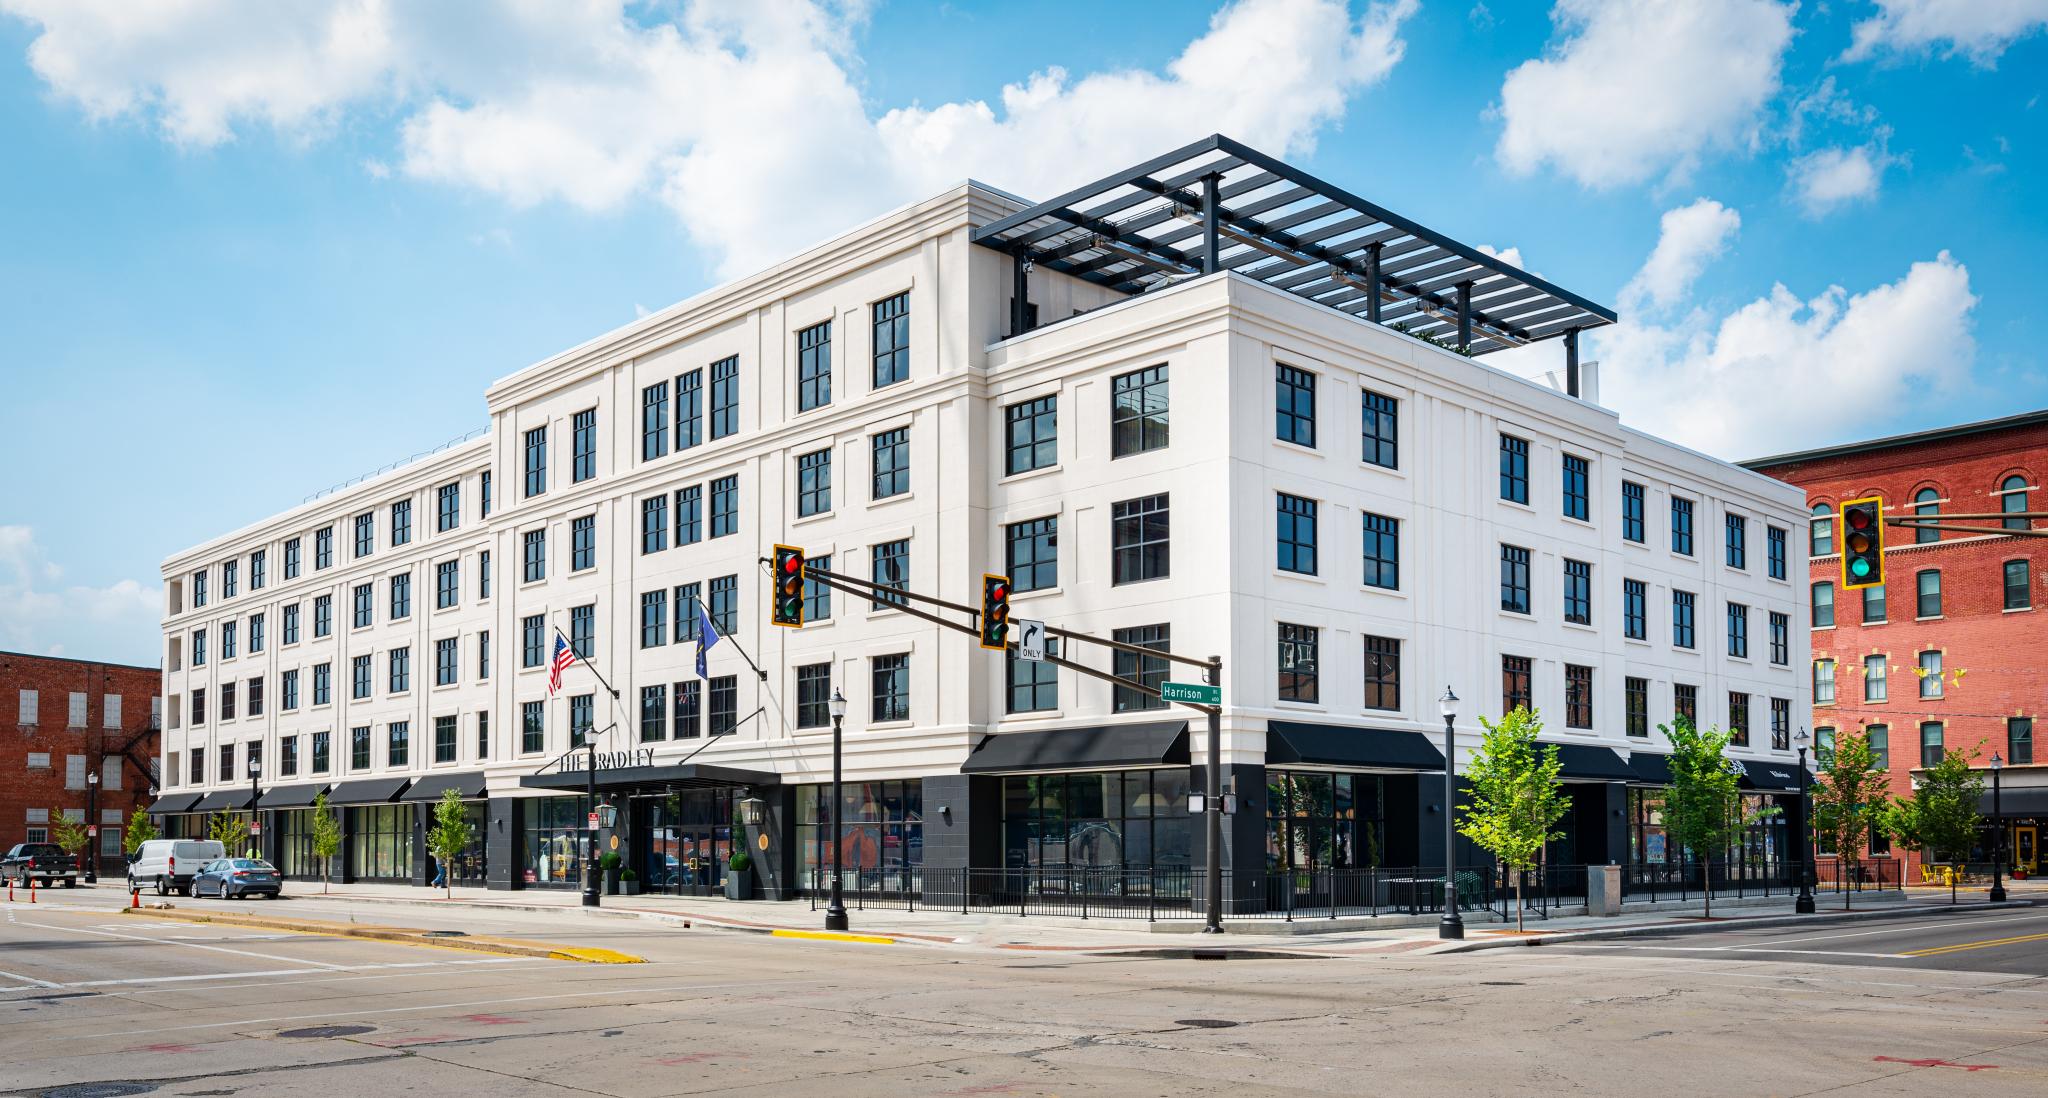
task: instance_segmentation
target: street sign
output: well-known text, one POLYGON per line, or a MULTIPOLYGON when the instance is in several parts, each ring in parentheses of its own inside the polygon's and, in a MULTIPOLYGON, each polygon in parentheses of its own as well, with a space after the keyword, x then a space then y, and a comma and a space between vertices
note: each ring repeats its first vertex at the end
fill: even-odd
POLYGON ((262 829, 260 821, 252 821, 249 828, 249 835, 252 837, 260 836, 262 829))
POLYGON ((98 825, 88 825, 88 836, 96 838, 98 833, 98 825))
POLYGON ((1018 655, 1020 659, 1036 662, 1044 660, 1045 654, 1045 623, 1041 620, 1013 619, 1014 624, 1019 628, 1018 641, 1018 655))
MULTIPOLYGON (((1207 810, 1207 799, 1203 793, 1189 793, 1188 798, 1188 812, 1197 816, 1207 810)), ((1225 793, 1218 798, 1221 814, 1230 815, 1235 814, 1237 807, 1237 796, 1232 793, 1225 793)))
POLYGON ((1221 693, 1220 686, 1201 684, 1177 683, 1168 681, 1161 684, 1161 697, 1163 701, 1213 705, 1221 705, 1221 693))
POLYGON ((599 815, 595 812, 588 813, 587 822, 588 829, 594 831, 599 830, 599 815))

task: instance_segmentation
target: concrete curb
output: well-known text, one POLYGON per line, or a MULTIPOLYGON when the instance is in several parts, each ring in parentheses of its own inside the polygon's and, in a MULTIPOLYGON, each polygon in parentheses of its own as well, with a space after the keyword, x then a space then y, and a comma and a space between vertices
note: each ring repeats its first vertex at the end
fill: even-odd
POLYGON ((422 898, 375 896, 346 896, 338 894, 308 894, 307 898, 357 903, 416 906, 444 910, 455 907, 486 911, 509 911, 550 914, 572 914, 580 918, 636 919, 670 924, 682 929, 712 930, 777 937, 879 944, 903 944, 918 945, 957 944, 960 939, 944 935, 877 932, 870 934, 844 934, 765 924, 752 924, 698 913, 655 911, 627 907, 591 908, 490 901, 445 900, 422 898))
POLYGON ((512 956, 602 964, 644 964, 646 959, 614 950, 489 937, 447 937, 412 928, 369 926, 230 913, 191 913, 153 909, 122 908, 122 914, 177 921, 280 930, 448 948, 512 956))
POLYGON ((1844 912, 1817 912, 1811 915, 1792 914, 1700 922, 1667 923, 1556 932, 1539 936, 1469 940, 1416 951, 1424 955, 1440 955, 1512 947, 1529 947, 1594 940, 1709 933, 1749 927, 1808 926, 1855 922, 1902 916, 1910 918, 1930 915, 2034 907, 2034 901, 2009 901, 2002 903, 1940 905, 1914 909, 1910 903, 1895 903, 1887 908, 1844 912))

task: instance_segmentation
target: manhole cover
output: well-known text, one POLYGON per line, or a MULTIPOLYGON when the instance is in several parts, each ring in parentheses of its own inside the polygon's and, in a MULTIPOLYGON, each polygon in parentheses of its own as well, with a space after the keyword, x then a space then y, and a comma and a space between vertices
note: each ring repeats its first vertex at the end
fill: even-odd
POLYGON ((279 1032, 279 1036, 289 1038, 332 1038, 353 1036, 373 1032, 375 1027, 362 1025, 327 1025, 301 1028, 279 1032))
POLYGON ((1231 1028, 1240 1024, 1233 1021, 1214 1019, 1185 1019, 1176 1020, 1175 1024, 1188 1027, 1199 1028, 1231 1028))
POLYGON ((126 1082, 104 1082, 68 1085, 40 1092, 43 1098, 109 1098, 150 1093, 158 1089, 158 1084, 126 1082))
POLYGON ((425 932, 423 936, 432 937, 460 937, 467 936, 465 932, 457 930, 433 930, 425 932))

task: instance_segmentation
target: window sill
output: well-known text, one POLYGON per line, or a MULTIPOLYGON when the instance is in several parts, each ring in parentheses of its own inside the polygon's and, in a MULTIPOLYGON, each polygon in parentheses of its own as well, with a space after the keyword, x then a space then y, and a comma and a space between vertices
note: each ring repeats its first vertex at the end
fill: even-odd
POLYGON ((1055 721, 1065 718, 1065 711, 1060 709, 1006 712, 1002 719, 1004 723, 1017 723, 1024 724, 1043 721, 1055 721))
POLYGON ((1317 572, 1301 572, 1283 568, 1275 567, 1272 572, 1273 578, 1321 585, 1326 583, 1317 572))
POLYGON ((880 721, 870 721, 863 727, 867 730, 890 730, 911 728, 915 727, 915 721, 907 719, 900 720, 880 721))
POLYGON ((1387 466, 1361 458, 1357 464, 1362 471, 1370 471, 1385 475, 1398 477, 1406 479, 1407 473, 1398 466, 1387 466))
POLYGON ((899 503, 915 499, 915 490, 907 490, 878 498, 871 498, 867 506, 871 509, 899 503))
POLYGON ((1276 709, 1304 712, 1320 712, 1324 710, 1324 706, 1318 701, 1307 701, 1292 699, 1276 698, 1273 704, 1276 709))
POLYGON ((1590 634, 1596 634, 1600 631, 1589 622, 1576 622, 1565 619, 1561 624, 1565 629, 1590 634))
POLYGON ((1044 466, 1012 473, 1007 473, 998 481, 998 485, 1006 485, 1049 476, 1062 472, 1064 467, 1059 462, 1048 466, 1044 466))
POLYGON ((2001 613, 2010 614, 2030 612, 2035 608, 2031 606, 2023 607, 2008 607, 2003 609, 2001 613))
POLYGON ((1286 450, 1309 456, 1320 458, 1327 456, 1312 444, 1305 444, 1286 439, 1276 437, 1273 441, 1275 445, 1282 447, 1286 450))
POLYGON ((1931 616, 1916 616, 1914 620, 1917 622, 1930 622, 1943 620, 1944 616, 1938 614, 1931 616))
POLYGON ((1497 501, 1502 505, 1509 506, 1533 515, 1536 511, 1531 505, 1526 502, 1501 497, 1497 501))
POLYGON ((1386 587, 1369 584, 1359 584, 1359 592, 1367 594, 1406 600, 1410 596, 1402 589, 1395 587, 1386 587))
POLYGON ((1645 638, 1632 637, 1624 636, 1623 640, 1625 644, 1640 647, 1646 649, 1651 647, 1650 642, 1645 638))
POLYGON ((1596 531, 1597 527, 1590 519, 1582 518, 1568 514, 1561 514, 1560 519, 1565 522, 1589 531, 1596 531))
MULTIPOLYGON (((819 523, 832 519, 836 514, 836 510, 827 510, 807 515, 801 515, 791 520, 791 526, 801 526, 819 523)), ((685 543, 678 542, 678 547, 685 543)))
POLYGON ((1036 588, 1026 591, 1013 589, 1011 595, 1011 602, 1026 601, 1036 598, 1045 598, 1056 597, 1064 593, 1063 587, 1057 585, 1052 587, 1036 588))

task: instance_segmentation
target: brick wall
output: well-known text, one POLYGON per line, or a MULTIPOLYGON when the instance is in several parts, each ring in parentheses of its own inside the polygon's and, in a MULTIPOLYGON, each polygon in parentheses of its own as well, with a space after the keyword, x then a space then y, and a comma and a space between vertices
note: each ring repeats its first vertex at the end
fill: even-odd
MULTIPOLYGON (((160 692, 160 675, 157 669, 0 652, 0 850, 28 838, 32 811, 41 810, 53 816, 65 808, 85 812, 88 796, 83 774, 100 773, 97 809, 118 814, 123 824, 102 824, 102 832, 119 831, 134 808, 148 803, 152 791, 148 762, 158 754, 157 734, 152 725, 152 701, 160 692), (73 727, 71 694, 84 694, 83 727, 73 727), (34 722, 24 721, 22 690, 35 691, 34 722), (120 697, 114 728, 107 728, 111 695, 120 697), (48 766, 30 766, 47 754, 48 766)), ((102 872, 120 873, 125 862, 117 855, 102 855, 102 872)))
MULTIPOLYGON (((1916 545, 1913 529, 1885 528, 1886 613, 1883 622, 1865 622, 1861 592, 1842 592, 1839 553, 1811 559, 1811 581, 1835 584, 1835 627, 1812 630, 1813 659, 1835 659, 1837 703, 1813 707, 1815 728, 1861 729, 1880 724, 1889 728, 1889 777, 1894 795, 1910 795, 1912 770, 1921 765, 1920 725, 1939 722, 1945 751, 1974 752, 1981 767, 1995 750, 2009 759, 2007 719, 2033 717, 2039 745, 2048 698, 2048 549, 2048 538, 1943 532, 1937 542, 1916 545), (2006 610, 2004 603, 2004 565, 2011 560, 2028 561, 2028 609, 2006 610), (1916 576, 1924 570, 1941 573, 1940 615, 1922 620, 1916 613, 1916 576), (1921 652, 1940 652, 1944 675, 1940 698, 1924 698, 1915 668, 1921 652), (1864 701, 1863 661, 1872 654, 1886 657, 1888 700, 1864 701)), ((2011 475, 2023 475, 2030 489, 2027 510, 2048 510, 2041 477, 2048 474, 2048 424, 2036 424, 1927 441, 1905 441, 1873 451, 1758 467, 1760 471, 1806 489, 1810 504, 1834 507, 1847 500, 1881 493, 1889 515, 1911 515, 1916 494, 1932 487, 1942 512, 1994 512, 2000 510, 1999 486, 2011 475)), ((1997 526, 1996 521, 1952 520, 1962 525, 1997 526)), ((1833 547, 1841 548, 1838 522, 1833 547)), ((2047 761, 2037 745, 2034 759, 2047 761)))

